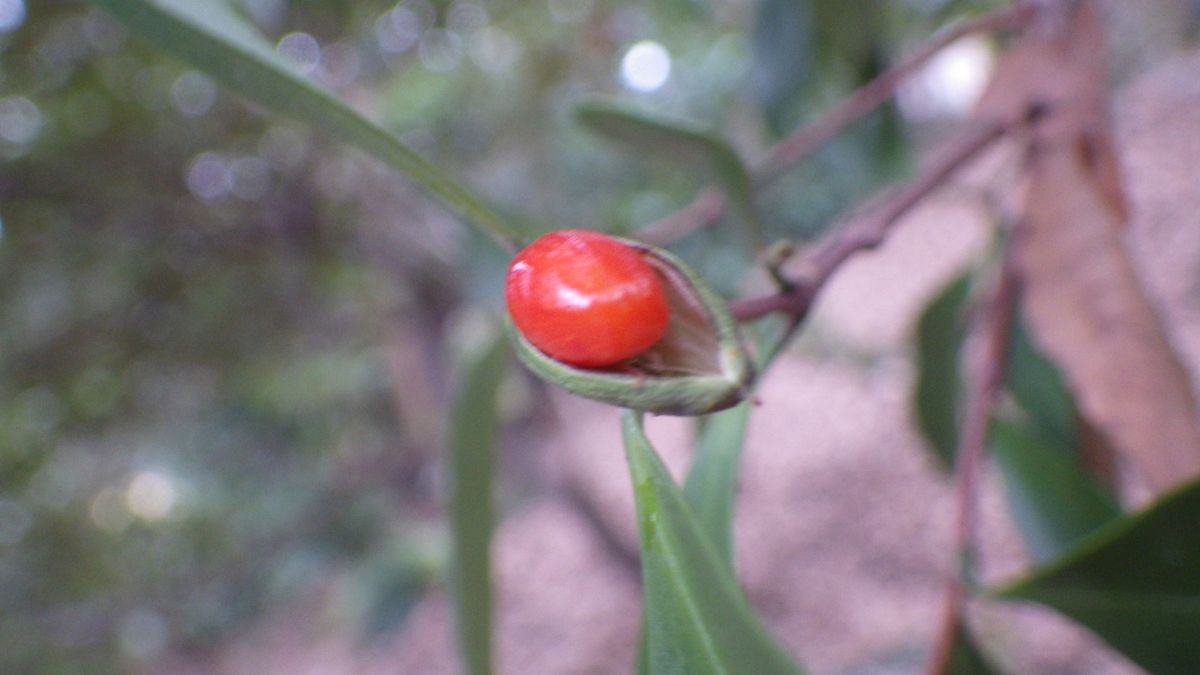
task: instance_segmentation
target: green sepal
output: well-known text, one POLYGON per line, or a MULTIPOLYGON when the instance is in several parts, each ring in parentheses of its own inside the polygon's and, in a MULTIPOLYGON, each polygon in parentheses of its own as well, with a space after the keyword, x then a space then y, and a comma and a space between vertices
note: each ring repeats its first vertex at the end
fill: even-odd
POLYGON ((664 250, 637 241, 616 238, 638 251, 662 276, 671 308, 671 316, 666 335, 656 345, 629 362, 605 369, 580 368, 554 359, 539 350, 526 340, 509 320, 505 323, 518 356, 529 369, 543 379, 581 396, 636 410, 659 414, 687 416, 702 415, 734 406, 748 395, 754 374, 751 358, 742 343, 736 323, 722 297, 684 262, 664 250))

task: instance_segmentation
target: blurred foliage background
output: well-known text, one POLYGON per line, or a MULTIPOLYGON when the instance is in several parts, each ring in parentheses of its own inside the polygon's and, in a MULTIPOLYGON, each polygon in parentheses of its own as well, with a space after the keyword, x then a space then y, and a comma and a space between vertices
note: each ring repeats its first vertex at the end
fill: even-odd
MULTIPOLYGON (((445 559, 439 463, 445 405, 459 347, 469 340, 481 313, 498 311, 505 258, 393 174, 305 129, 261 115, 208 80, 127 35, 112 19, 80 2, 0 0, 0 672, 118 672, 171 650, 203 649, 225 639, 260 613, 319 585, 337 588, 336 619, 359 626, 365 639, 397 628, 415 597, 443 577, 445 559)), ((671 0, 650 5, 602 0, 466 1, 233 0, 304 70, 401 134, 405 141, 473 186, 530 232, 567 226, 628 232, 688 203, 710 177, 676 164, 638 159, 585 132, 572 115, 577 102, 598 94, 724 131, 749 161, 949 21, 1000 4, 981 0, 671 0)), ((760 196, 769 237, 812 237, 840 211, 909 169, 911 144, 963 112, 985 77, 989 48, 982 41, 959 48, 934 83, 917 81, 899 100, 831 144, 760 196)), ((741 269, 732 228, 717 227, 679 242, 676 249, 727 291, 735 289, 741 269)), ((528 394, 508 410, 512 421, 528 418, 528 394)), ((510 503, 534 487, 509 476, 510 503)))

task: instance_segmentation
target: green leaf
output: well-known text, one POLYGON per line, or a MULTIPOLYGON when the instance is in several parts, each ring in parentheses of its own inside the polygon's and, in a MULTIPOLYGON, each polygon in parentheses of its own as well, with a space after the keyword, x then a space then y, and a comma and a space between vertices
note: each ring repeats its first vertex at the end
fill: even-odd
POLYGON ((1023 323, 1018 321, 1010 341, 1005 384, 1021 410, 1016 414, 1003 414, 993 422, 990 439, 992 455, 1003 474, 1010 509, 1034 559, 1043 562, 1056 558, 1082 537, 1122 514, 1116 497, 1096 481, 1080 459, 1075 408, 1072 396, 1056 366, 1035 348, 1023 323))
MULTIPOLYGON (((697 516, 700 526, 721 556, 729 572, 734 573, 734 554, 732 542, 732 522, 740 460, 749 418, 750 403, 745 402, 733 408, 700 418, 696 452, 684 487, 685 498, 697 516)), ((649 673, 647 638, 647 628, 643 619, 639 635, 635 672, 643 675, 649 673)))
POLYGON ((951 648, 950 657, 945 669, 946 675, 992 675, 996 672, 980 649, 976 646, 967 629, 960 621, 955 627, 954 641, 951 648))
POLYGON ((1063 446, 1074 449, 1078 439, 1075 408, 1072 395, 1056 365, 1040 352, 1034 345, 1023 321, 1018 321, 1010 341, 1006 375, 1006 386, 1021 407, 1033 420, 1041 432, 1048 435, 1063 446))
POLYGON ((1142 512, 1113 521, 1083 540, 1063 557, 993 594, 1003 598, 1031 600, 1048 605, 1085 625, 1118 650, 1149 671, 1161 675, 1194 673, 1200 658, 1200 554, 1200 480, 1167 495, 1142 512))
POLYGON ((498 428, 497 391, 507 366, 507 350, 503 335, 498 334, 491 342, 469 365, 452 413, 450 432, 450 500, 449 511, 454 547, 454 597, 460 645, 467 671, 473 675, 491 673, 491 616, 490 545, 493 527, 492 496, 492 481, 495 470, 495 448, 498 428))
POLYGON ((995 419, 991 431, 991 452, 1004 477, 1008 504, 1035 561, 1043 562, 1055 559, 1083 537, 1122 515, 1114 497, 1094 481, 1071 448, 1058 446, 1035 432, 1029 424, 1006 419, 995 419))
MULTIPOLYGON (((1024 414, 995 420, 991 432, 992 454, 1003 474, 1010 508, 1033 556, 1040 562, 1057 556, 1079 538, 1121 514, 1114 498, 1092 479, 1076 455, 1073 401, 1054 365, 1034 348, 1019 321, 1009 347, 1005 384, 1024 414)), ((950 468, 958 441, 958 414, 962 389, 959 362, 965 331, 962 321, 972 278, 967 271, 954 279, 927 305, 917 324, 918 372, 914 395, 918 425, 943 468, 950 468)))
POLYGON ((419 156, 394 135, 366 118, 341 100, 292 68, 245 17, 233 9, 227 0, 89 0, 124 21, 131 30, 202 71, 227 88, 276 113, 299 120, 361 150, 406 175, 508 250, 514 250, 518 237, 511 227, 444 171, 419 156))
POLYGON ((954 465, 954 456, 958 443, 958 426, 959 400, 962 387, 959 365, 959 355, 965 335, 963 315, 971 284, 972 274, 968 271, 957 276, 930 301, 919 318, 916 332, 917 354, 917 376, 913 395, 918 426, 933 451, 941 468, 947 470, 954 465))
POLYGON ((637 675, 650 675, 651 671, 649 657, 648 633, 643 614, 639 631, 637 647, 635 656, 634 671, 637 675))
POLYGON ((743 402, 736 407, 702 418, 696 451, 684 488, 685 497, 696 515, 700 526, 723 559, 730 571, 734 571, 733 560, 732 526, 739 467, 751 406, 749 402, 743 402))
POLYGON ((753 182, 749 172, 735 149, 719 135, 692 122, 655 116, 609 101, 594 100, 581 103, 576 110, 578 120, 595 133, 625 145, 637 153, 670 160, 686 169, 694 169, 697 165, 707 166, 750 231, 750 242, 759 242, 759 219, 753 204, 753 182))
POLYGON ((761 625, 733 577, 701 527, 687 501, 644 434, 639 414, 626 410, 622 420, 623 439, 634 487, 640 534, 650 673, 713 673, 740 673, 763 675, 798 672, 796 666, 761 625))

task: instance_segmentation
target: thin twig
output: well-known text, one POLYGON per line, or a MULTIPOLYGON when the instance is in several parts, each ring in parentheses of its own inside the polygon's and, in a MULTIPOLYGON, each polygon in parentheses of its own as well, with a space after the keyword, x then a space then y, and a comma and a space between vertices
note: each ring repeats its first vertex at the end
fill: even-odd
POLYGON ((1011 258, 1011 242, 1006 251, 1000 279, 982 320, 983 342, 970 371, 973 375, 965 399, 965 408, 959 445, 956 454, 957 507, 954 537, 958 568, 947 584, 943 617, 933 655, 927 672, 931 675, 946 675, 952 658, 958 626, 962 623, 967 596, 964 580, 973 576, 978 497, 978 481, 984 457, 990 418, 1003 383, 1008 346, 1013 327, 1017 302, 1020 292, 1020 281, 1011 258))
MULTIPOLYGON (((1034 7, 1032 2, 1022 1, 950 28, 937 35, 920 49, 858 89, 816 120, 795 132, 772 147, 755 171, 757 189, 770 184, 824 144, 891 98, 901 83, 947 46, 967 35, 1016 28, 1023 25, 1031 18, 1034 7)), ((724 214, 725 200, 718 188, 708 186, 687 206, 646 226, 635 237, 652 244, 662 245, 716 222, 724 214)))
POLYGON ((730 307, 735 317, 743 321, 752 320, 774 312, 785 312, 794 317, 804 315, 818 292, 844 261, 856 253, 879 246, 896 222, 927 195, 942 185, 948 177, 1017 125, 1010 121, 995 121, 971 130, 950 144, 930 167, 913 181, 895 192, 866 217, 836 228, 811 249, 804 278, 796 281, 792 289, 766 296, 733 302, 730 307))
POLYGON ((941 50, 965 36, 980 32, 990 32, 1022 26, 1032 15, 1033 5, 1028 2, 1020 2, 951 27, 939 34, 917 51, 887 70, 846 98, 819 119, 775 146, 760 169, 765 178, 771 179, 788 170, 833 137, 892 97, 901 83, 922 67, 941 50))

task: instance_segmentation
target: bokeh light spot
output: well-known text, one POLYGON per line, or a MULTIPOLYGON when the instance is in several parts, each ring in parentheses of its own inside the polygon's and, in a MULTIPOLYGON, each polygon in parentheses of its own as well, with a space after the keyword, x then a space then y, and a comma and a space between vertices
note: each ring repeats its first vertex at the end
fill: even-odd
POLYGON ((449 30, 462 35, 469 35, 486 27, 489 22, 489 16, 485 8, 473 2, 460 0, 452 5, 447 13, 446 20, 446 25, 449 30))
POLYGON ((42 116, 38 107, 29 99, 22 96, 13 96, 0 100, 0 138, 10 143, 21 145, 27 144, 35 140, 42 123, 42 116))
POLYGON ((432 29, 425 32, 419 42, 418 51, 422 64, 431 71, 438 72, 445 72, 455 69, 461 60, 463 49, 462 39, 458 34, 451 31, 438 29, 432 29))
POLYGON ((25 6, 23 0, 0 0, 0 32, 8 32, 16 29, 22 24, 25 18, 25 6))
POLYGON ((362 60, 356 48, 346 43, 335 43, 326 47, 322 52, 318 72, 318 76, 321 81, 332 88, 339 88, 349 86, 358 78, 362 65, 362 60))
POLYGON ((277 46, 277 51, 296 67, 301 73, 310 74, 316 70, 321 60, 321 46, 313 36, 303 32, 292 32, 281 38, 277 46))
POLYGON ((627 50, 621 61, 620 68, 620 76, 624 85, 631 90, 642 92, 650 92, 661 88, 669 78, 671 70, 671 58, 666 49, 656 41, 642 41, 634 44, 627 50))
POLYGON ((415 12, 405 7, 398 7, 382 15, 375 24, 375 37, 381 49, 386 53, 397 54, 407 51, 415 45, 420 37, 422 29, 421 20, 415 12))
POLYGON ((473 62, 482 70, 493 73, 502 73, 508 70, 513 66, 520 54, 520 46, 507 31, 493 26, 489 26, 475 33, 472 38, 470 45, 470 55, 473 62))
POLYGON ((212 80, 198 71, 189 71, 180 76, 175 82, 171 90, 170 96, 172 103, 178 112, 186 117, 198 117, 204 115, 210 110, 216 99, 217 89, 212 80))
POLYGON ((198 198, 208 201, 220 199, 226 196, 233 188, 234 177, 229 164, 223 156, 215 152, 205 152, 200 154, 190 163, 186 176, 186 181, 189 191, 198 198))
POLYGON ((959 40, 943 50, 898 91, 898 103, 903 113, 911 118, 922 119, 941 117, 960 117, 968 113, 980 96, 989 78, 994 59, 989 43, 984 38, 968 37, 959 40))
POLYGON ((125 506, 132 515, 149 522, 158 521, 168 516, 177 501, 177 490, 174 480, 168 475, 159 471, 145 470, 136 474, 130 482, 125 492, 125 506))

